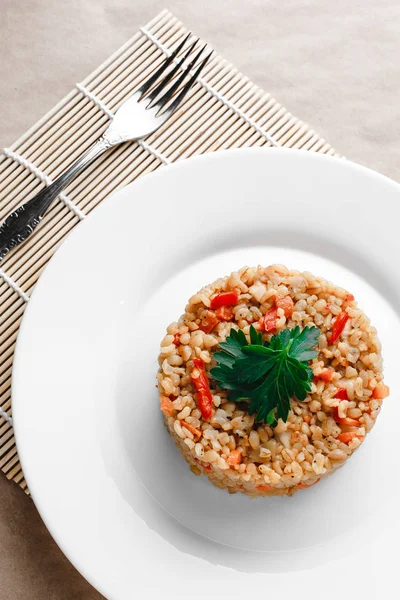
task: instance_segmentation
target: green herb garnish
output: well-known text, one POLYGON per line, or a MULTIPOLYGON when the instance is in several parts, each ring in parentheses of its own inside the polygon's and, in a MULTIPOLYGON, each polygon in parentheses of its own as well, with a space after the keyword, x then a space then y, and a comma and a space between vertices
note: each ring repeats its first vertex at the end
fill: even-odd
POLYGON ((301 328, 297 326, 292 329, 285 329, 271 338, 270 342, 262 342, 262 335, 250 326, 250 345, 243 331, 232 330, 226 341, 220 344, 221 350, 213 354, 219 364, 210 371, 212 377, 220 387, 229 391, 229 399, 236 402, 241 401, 249 401, 248 413, 256 415, 256 420, 275 426, 278 418, 286 422, 290 408, 290 399, 295 397, 302 402, 310 391, 313 372, 308 365, 310 360, 317 357, 318 353, 315 349, 321 331, 316 326, 301 328))

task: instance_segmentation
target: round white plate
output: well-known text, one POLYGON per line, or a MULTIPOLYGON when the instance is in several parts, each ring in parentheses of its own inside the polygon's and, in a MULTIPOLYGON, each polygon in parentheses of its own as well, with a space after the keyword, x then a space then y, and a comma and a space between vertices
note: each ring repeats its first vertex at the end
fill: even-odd
POLYGON ((300 151, 248 149, 208 155, 171 166, 141 179, 112 196, 70 235, 44 272, 27 307, 18 340, 13 373, 13 411, 19 455, 32 496, 48 528, 67 556, 88 580, 111 600, 146 598, 157 592, 167 598, 242 597, 277 594, 302 600, 318 594, 326 600, 341 598, 382 598, 397 586, 397 541, 400 536, 398 454, 399 411, 397 407, 400 276, 398 271, 400 187, 386 178, 350 162, 300 151), (375 428, 362 447, 342 470, 313 488, 292 498, 250 499, 242 495, 231 496, 192 475, 163 427, 155 384, 158 349, 166 325, 180 315, 189 296, 201 286, 244 265, 269 264, 277 262, 319 274, 350 290, 377 327, 383 346, 386 380, 392 389, 375 428))

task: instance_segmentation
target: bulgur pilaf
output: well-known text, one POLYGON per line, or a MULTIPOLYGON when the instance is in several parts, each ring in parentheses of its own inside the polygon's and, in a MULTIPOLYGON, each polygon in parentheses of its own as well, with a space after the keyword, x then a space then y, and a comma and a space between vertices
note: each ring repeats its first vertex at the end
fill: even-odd
POLYGON ((374 424, 384 399, 389 391, 383 380, 380 346, 375 329, 349 292, 307 272, 291 271, 279 264, 267 267, 245 267, 205 287, 191 297, 184 313, 177 322, 170 325, 162 342, 159 358, 158 384, 161 408, 167 428, 179 449, 195 474, 205 474, 213 484, 232 493, 242 492, 250 496, 292 495, 298 490, 310 487, 342 465, 361 444, 374 424), (254 414, 249 414, 246 402, 230 402, 228 391, 218 387, 209 370, 216 365, 214 354, 228 337, 232 329, 241 330, 249 340, 251 324, 267 343, 272 336, 287 328, 316 326, 320 332, 317 349, 318 356, 310 361, 313 377, 310 391, 303 402, 293 398, 286 423, 280 417, 276 423, 256 422, 254 414))

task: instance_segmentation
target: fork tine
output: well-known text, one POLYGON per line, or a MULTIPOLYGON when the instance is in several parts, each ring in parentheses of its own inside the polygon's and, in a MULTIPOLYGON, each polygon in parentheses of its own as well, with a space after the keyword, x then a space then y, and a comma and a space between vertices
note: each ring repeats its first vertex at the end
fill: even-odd
POLYGON ((150 100, 148 107, 151 103, 166 86, 169 82, 174 76, 189 56, 197 44, 199 40, 197 38, 189 48, 176 66, 170 72, 170 73, 165 76, 155 88, 146 98, 150 100))
POLYGON ((139 100, 141 100, 145 94, 157 80, 159 77, 165 70, 174 60, 178 55, 191 35, 191 32, 189 32, 180 44, 162 64, 156 72, 138 88, 137 92, 141 94, 140 95, 139 100))
POLYGON ((206 47, 206 43, 199 51, 192 60, 177 80, 165 93, 156 103, 147 107, 148 108, 159 107, 157 108, 162 109, 166 104, 173 96, 176 91, 197 62, 200 56, 206 47))
MULTIPOLYGON (((200 64, 195 72, 190 79, 185 85, 181 91, 178 95, 173 101, 166 111, 167 115, 169 116, 176 110, 183 100, 186 95, 199 77, 200 73, 209 60, 214 51, 211 51, 205 59, 200 64)), ((159 108, 159 109, 156 115, 157 117, 164 105, 159 108)), ((190 67, 184 74, 191 70, 190 67)))

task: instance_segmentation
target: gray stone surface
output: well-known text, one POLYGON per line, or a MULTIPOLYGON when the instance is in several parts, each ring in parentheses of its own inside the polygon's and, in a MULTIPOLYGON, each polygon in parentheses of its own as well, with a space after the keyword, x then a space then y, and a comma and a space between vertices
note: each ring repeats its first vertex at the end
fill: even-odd
MULTIPOLYGON (((158 12, 166 6, 198 34, 211 41, 216 49, 259 85, 268 91, 294 114, 310 124, 347 158, 371 167, 399 181, 400 104, 399 100, 400 78, 398 63, 400 52, 400 5, 398 0, 216 0, 170 0, 168 5, 162 0, 71 0, 64 2, 53 0, 0 0, 0 147, 9 145, 69 91, 76 81, 80 81, 158 12)), ((0 600, 61 600, 96 599, 101 598, 71 566, 48 534, 30 499, 15 485, 0 477, 0 600)))

